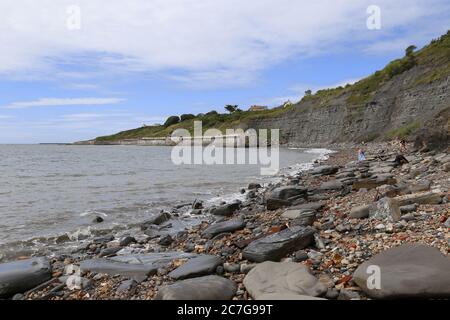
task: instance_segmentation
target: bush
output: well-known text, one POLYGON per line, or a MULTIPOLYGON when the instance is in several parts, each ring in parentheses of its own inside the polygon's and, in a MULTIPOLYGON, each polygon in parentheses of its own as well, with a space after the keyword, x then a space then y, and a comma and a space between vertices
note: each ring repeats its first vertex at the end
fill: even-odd
POLYGON ((187 120, 194 119, 195 117, 195 115, 191 114, 182 114, 180 117, 180 121, 182 122, 187 120))
POLYGON ((165 126, 166 128, 172 125, 176 124, 180 122, 180 117, 176 116, 170 116, 166 121, 164 124, 164 128, 165 126))

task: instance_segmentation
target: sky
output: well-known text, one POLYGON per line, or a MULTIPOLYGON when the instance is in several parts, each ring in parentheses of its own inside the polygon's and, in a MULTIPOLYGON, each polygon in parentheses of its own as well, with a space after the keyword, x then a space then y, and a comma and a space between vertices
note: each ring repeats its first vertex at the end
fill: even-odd
POLYGON ((196 114, 213 110, 224 112, 225 104, 237 104, 243 110, 255 104, 275 107, 287 100, 298 101, 308 89, 315 90, 352 83, 382 68, 391 60, 403 56, 406 47, 413 44, 420 48, 446 32, 450 25, 450 1, 446 0, 338 0, 332 1, 270 0, 29 0, 0 0, 0 143, 57 143, 84 140, 148 124, 163 123, 167 116, 188 113, 196 114))

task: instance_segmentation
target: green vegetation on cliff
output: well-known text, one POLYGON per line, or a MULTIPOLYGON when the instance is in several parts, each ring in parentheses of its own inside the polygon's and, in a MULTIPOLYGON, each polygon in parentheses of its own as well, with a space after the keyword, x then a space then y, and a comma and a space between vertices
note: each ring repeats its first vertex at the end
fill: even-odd
MULTIPOLYGON (((404 57, 390 62, 386 67, 363 79, 351 85, 329 89, 320 90, 313 94, 306 94, 300 102, 286 107, 281 106, 273 109, 257 111, 243 111, 234 105, 227 105, 226 110, 230 113, 220 113, 213 111, 195 116, 189 114, 169 117, 164 125, 145 126, 140 128, 125 131, 112 135, 95 138, 97 142, 108 142, 126 139, 133 139, 147 137, 167 137, 175 130, 183 127, 193 133, 193 121, 202 121, 203 129, 216 128, 223 131, 227 128, 244 128, 252 121, 260 119, 270 119, 279 117, 290 112, 294 109, 301 110, 307 105, 319 108, 330 106, 331 102, 340 97, 344 98, 345 106, 351 109, 354 115, 361 114, 365 108, 373 103, 373 97, 383 85, 395 77, 417 66, 421 71, 409 85, 413 87, 427 84, 444 79, 450 76, 450 31, 445 34, 420 50, 415 52, 415 45, 406 48, 404 57)), ((418 128, 418 124, 414 123, 399 129, 395 132, 389 132, 386 136, 407 136, 418 128)))

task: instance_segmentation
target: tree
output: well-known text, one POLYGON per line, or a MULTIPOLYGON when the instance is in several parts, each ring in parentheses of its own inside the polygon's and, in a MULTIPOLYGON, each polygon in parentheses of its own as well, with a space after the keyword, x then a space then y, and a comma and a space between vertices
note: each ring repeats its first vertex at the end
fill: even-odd
POLYGON ((180 117, 180 121, 182 122, 187 120, 194 119, 195 117, 195 115, 191 114, 182 114, 180 117))
POLYGON ((171 117, 167 118, 166 122, 164 123, 164 127, 166 127, 166 128, 172 125, 176 124, 180 122, 180 117, 178 116, 169 116, 171 117))
POLYGON ((405 53, 405 54, 407 57, 411 57, 412 56, 414 52, 417 48, 415 45, 410 45, 410 46, 406 48, 405 53))
POLYGON ((228 112, 233 113, 239 110, 238 107, 238 105, 226 105, 225 108, 228 112))
POLYGON ((305 96, 308 96, 312 95, 312 91, 309 89, 305 91, 305 96))

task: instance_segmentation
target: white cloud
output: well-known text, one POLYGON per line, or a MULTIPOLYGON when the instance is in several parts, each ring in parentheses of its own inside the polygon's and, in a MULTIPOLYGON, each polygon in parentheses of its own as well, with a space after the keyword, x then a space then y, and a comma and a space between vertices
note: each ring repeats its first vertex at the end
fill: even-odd
POLYGON ((71 64, 89 66, 85 72, 77 70, 83 79, 83 73, 108 72, 155 72, 162 73, 169 78, 191 85, 235 84, 252 83, 259 71, 293 56, 309 56, 335 49, 337 44, 369 41, 372 45, 380 40, 377 36, 402 27, 410 27, 405 31, 412 36, 430 18, 442 26, 448 25, 448 15, 443 18, 438 14, 449 7, 447 0, 401 0, 397 1, 379 0, 375 3, 381 7, 383 29, 379 32, 369 32, 366 28, 366 8, 373 2, 366 0, 317 0, 313 2, 285 0, 216 0, 212 1, 200 0, 111 0, 106 2, 98 0, 79 0, 75 2, 81 7, 81 29, 71 31, 66 28, 67 18, 66 7, 75 3, 71 0, 1 0, 0 5, 0 42, 2 46, 0 57, 0 73, 29 75, 42 74, 78 76, 63 67, 71 64))
POLYGON ((0 115, 0 120, 5 119, 9 119, 14 118, 14 116, 6 115, 0 115))
POLYGON ((37 100, 32 101, 28 101, 14 102, 0 108, 7 109, 23 109, 35 107, 65 106, 71 106, 94 105, 104 105, 117 104, 125 100, 120 98, 42 98, 37 100))

